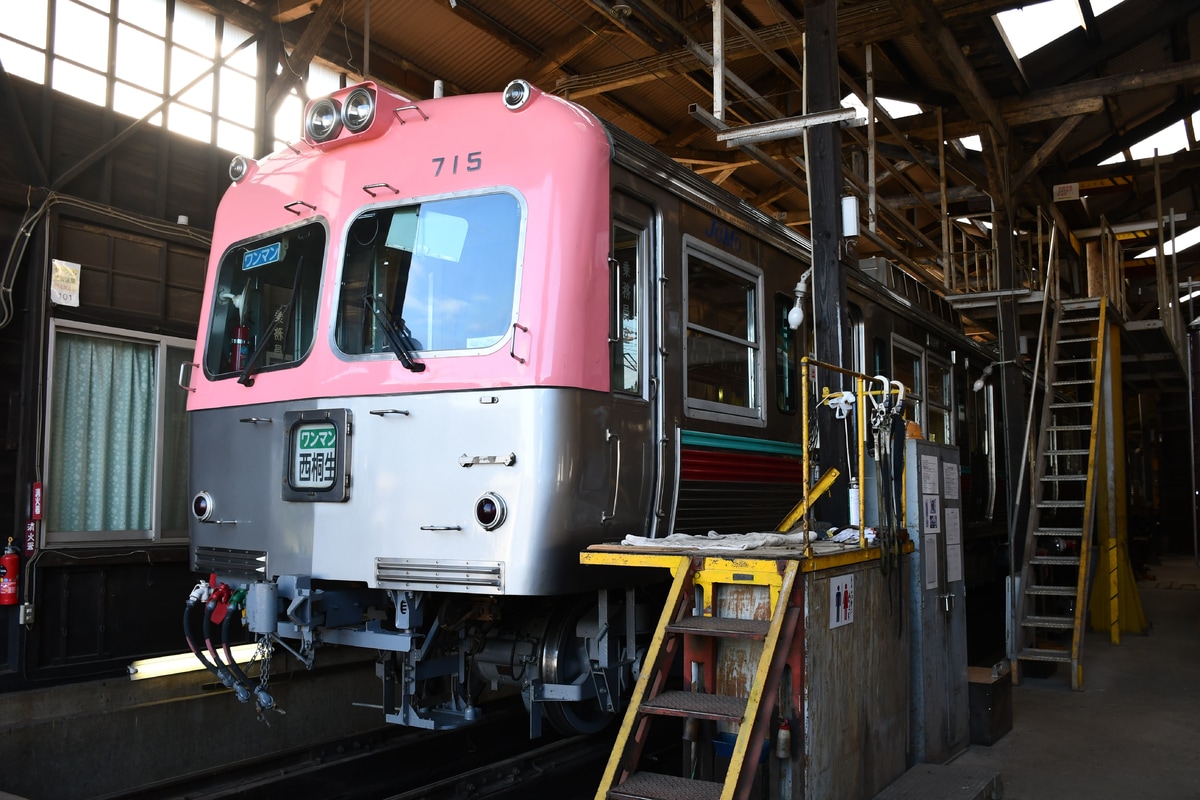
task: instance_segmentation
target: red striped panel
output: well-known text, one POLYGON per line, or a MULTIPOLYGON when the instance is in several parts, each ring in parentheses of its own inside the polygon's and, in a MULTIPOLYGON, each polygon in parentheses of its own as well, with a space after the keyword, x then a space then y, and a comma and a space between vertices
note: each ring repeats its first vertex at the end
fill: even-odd
POLYGON ((803 472, 802 464, 798 459, 780 456, 741 453, 734 451, 714 451, 683 449, 681 453, 680 476, 681 481, 706 481, 802 484, 803 472))

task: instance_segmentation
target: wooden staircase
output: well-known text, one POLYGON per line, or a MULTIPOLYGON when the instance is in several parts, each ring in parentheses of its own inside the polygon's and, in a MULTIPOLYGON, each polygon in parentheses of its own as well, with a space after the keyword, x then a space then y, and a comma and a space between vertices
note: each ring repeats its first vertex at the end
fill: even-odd
POLYGON ((800 562, 795 559, 750 559, 713 556, 677 556, 673 583, 595 800, 740 800, 747 797, 753 784, 758 759, 749 755, 760 753, 768 735, 780 677, 802 614, 802 602, 793 595, 800 562), (670 718, 683 719, 686 739, 706 722, 738 727, 724 780, 692 774, 691 765, 684 765, 688 775, 664 775, 643 768, 642 757, 653 722, 670 718), (761 651, 745 697, 715 694, 718 641, 739 639, 761 642, 761 651), (769 594, 769 619, 742 619, 714 615, 716 595, 726 586, 766 586, 769 594), (680 653, 684 653, 684 676, 694 676, 689 689, 670 689, 669 681, 680 653))
POLYGON ((1081 660, 1098 480, 1098 441, 1102 431, 1103 408, 1107 400, 1103 360, 1107 347, 1107 303, 1098 298, 1064 303, 1054 320, 1045 375, 1045 395, 1037 442, 1037 458, 1031 487, 1033 494, 1025 545, 1018 616, 1021 628, 1017 656, 1019 661, 1069 663, 1071 688, 1083 688, 1081 660))

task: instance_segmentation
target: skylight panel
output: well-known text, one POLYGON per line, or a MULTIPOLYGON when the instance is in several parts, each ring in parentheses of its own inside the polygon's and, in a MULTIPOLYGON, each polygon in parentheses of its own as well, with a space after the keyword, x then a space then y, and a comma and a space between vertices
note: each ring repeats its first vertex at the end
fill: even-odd
MULTIPOLYGON (((1187 137, 1185 123, 1181 120, 1129 147, 1131 160, 1138 160, 1152 158, 1156 153, 1161 156, 1167 155, 1187 149, 1187 137)), ((1124 153, 1118 153, 1099 164, 1104 165, 1125 162, 1124 153)))
MULTIPOLYGON (((1163 246, 1163 256, 1169 256, 1176 252, 1180 252, 1200 242, 1200 227, 1198 227, 1177 236, 1173 240, 1167 239, 1163 246)), ((1154 257, 1157 250, 1156 246, 1135 255, 1134 259, 1144 259, 1154 257)))
POLYGON ((1002 12, 996 16, 1018 59, 1023 57, 1081 25, 1081 20, 1077 3, 1073 0, 1050 0, 1046 2, 1002 12))

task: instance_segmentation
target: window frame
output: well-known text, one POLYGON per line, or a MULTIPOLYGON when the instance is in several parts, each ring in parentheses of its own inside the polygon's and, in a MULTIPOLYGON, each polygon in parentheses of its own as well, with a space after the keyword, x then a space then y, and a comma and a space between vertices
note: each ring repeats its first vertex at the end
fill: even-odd
POLYGON ((684 412, 687 417, 759 427, 766 427, 765 396, 764 318, 765 310, 763 273, 759 268, 689 235, 684 235, 682 250, 683 315, 683 378, 684 412), (694 329, 706 335, 718 334, 724 340, 746 345, 753 353, 753 363, 750 369, 750 378, 753 400, 748 406, 742 406, 690 397, 688 393, 689 380, 690 346, 688 333, 694 329), (702 259, 705 264, 751 284, 754 295, 753 302, 748 309, 755 317, 747 322, 748 333, 754 337, 745 341, 692 322, 690 314, 691 290, 689 276, 690 263, 693 256, 702 259))
POLYGON ((511 186, 500 185, 479 189, 405 198, 400 201, 393 200, 365 205, 348 215, 346 223, 340 232, 333 278, 335 289, 331 310, 332 317, 326 331, 328 347, 338 360, 353 362, 373 361, 394 362, 397 356, 391 351, 353 353, 343 350, 338 340, 346 281, 346 252, 349 233, 355 222, 368 212, 377 212, 408 207, 420 207, 449 200, 477 198, 492 195, 506 195, 516 202, 519 215, 512 289, 512 302, 509 312, 509 324, 498 340, 482 347, 472 348, 417 350, 421 361, 468 356, 488 355, 509 346, 518 317, 525 266, 525 254, 529 212, 525 196, 511 186))
MULTIPOLYGON (((187 523, 182 530, 163 531, 163 514, 165 464, 167 392, 171 387, 184 391, 173 377, 166 374, 169 350, 173 348, 183 351, 190 362, 195 354, 195 341, 178 337, 55 318, 49 320, 46 360, 46 386, 42 414, 41 474, 48 477, 53 458, 51 440, 52 413, 56 389, 54 375, 57 342, 60 333, 155 347, 154 364, 155 376, 153 470, 150 494, 150 529, 84 531, 72 530, 52 530, 45 511, 39 537, 39 548, 50 549, 116 544, 133 544, 159 546, 176 546, 187 543, 189 534, 187 523)), ((188 463, 183 463, 183 469, 188 470, 188 463)), ((187 502, 186 491, 182 501, 187 502)))
POLYGON ((609 315, 610 333, 610 391, 615 395, 630 398, 646 399, 646 378, 647 302, 648 296, 646 271, 649 264, 649 248, 650 232, 646 227, 630 221, 619 215, 614 215, 610 223, 610 234, 613 252, 611 266, 609 315), (623 336, 622 298, 620 292, 622 285, 621 265, 616 258, 616 236, 617 228, 634 238, 635 272, 632 289, 636 307, 634 313, 637 337, 631 350, 636 362, 634 369, 636 385, 633 389, 625 388, 623 364, 626 351, 623 336))

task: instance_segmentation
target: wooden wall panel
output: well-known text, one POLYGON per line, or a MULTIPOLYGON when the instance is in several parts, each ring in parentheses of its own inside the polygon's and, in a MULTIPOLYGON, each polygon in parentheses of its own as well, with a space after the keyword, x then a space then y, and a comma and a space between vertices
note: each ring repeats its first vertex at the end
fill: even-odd
POLYGON ((884 577, 876 560, 856 566, 818 571, 805 575, 806 699, 804 798, 872 798, 906 770, 906 747, 909 724, 909 653, 905 604, 897 596, 895 584, 907 571, 884 577), (853 623, 831 628, 831 582, 846 575, 852 576, 854 589, 853 623))

